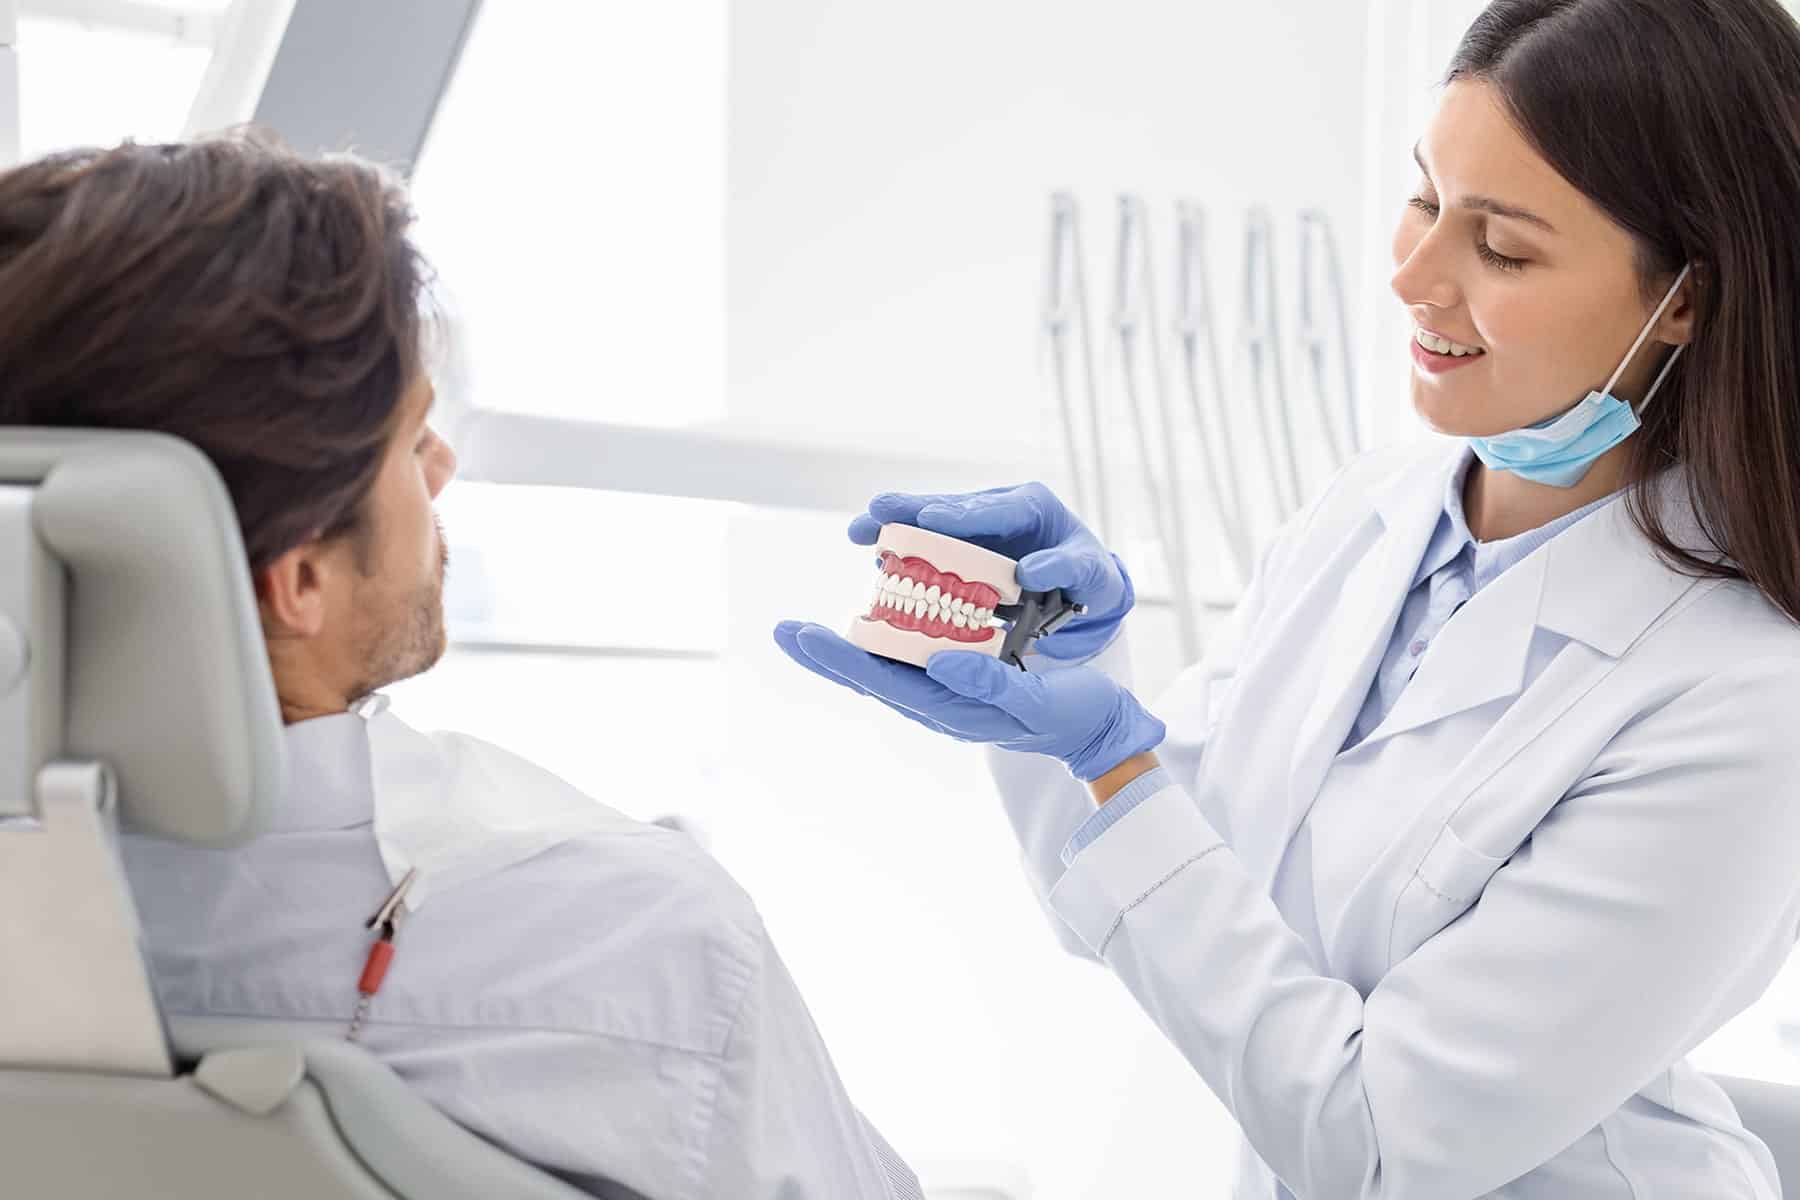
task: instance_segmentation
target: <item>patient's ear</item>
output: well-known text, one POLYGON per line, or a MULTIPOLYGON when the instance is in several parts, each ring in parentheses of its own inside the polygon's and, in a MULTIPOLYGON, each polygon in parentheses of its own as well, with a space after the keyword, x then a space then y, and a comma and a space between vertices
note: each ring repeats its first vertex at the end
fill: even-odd
POLYGON ((328 590, 338 566, 332 548, 314 538, 290 549, 256 572, 253 578, 265 635, 272 637, 313 637, 323 629, 328 608, 328 590))

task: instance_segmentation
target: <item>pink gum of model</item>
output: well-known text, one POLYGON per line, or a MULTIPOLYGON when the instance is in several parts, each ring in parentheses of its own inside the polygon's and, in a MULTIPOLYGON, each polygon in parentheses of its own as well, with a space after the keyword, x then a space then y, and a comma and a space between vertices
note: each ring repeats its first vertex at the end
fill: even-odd
POLYGON ((921 667, 939 650, 967 650, 999 656, 1007 630, 991 616, 996 605, 1017 603, 1022 592, 1015 578, 1016 560, 964 541, 908 525, 890 523, 880 528, 876 547, 879 558, 877 589, 867 612, 853 619, 846 639, 868 652, 921 667))

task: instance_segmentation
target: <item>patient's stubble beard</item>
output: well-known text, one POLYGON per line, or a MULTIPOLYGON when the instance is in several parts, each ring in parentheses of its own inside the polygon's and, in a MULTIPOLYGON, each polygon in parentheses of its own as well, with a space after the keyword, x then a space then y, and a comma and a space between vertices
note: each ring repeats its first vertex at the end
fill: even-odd
POLYGON ((424 672, 442 657, 447 645, 443 601, 443 590, 449 555, 441 523, 434 517, 439 553, 436 574, 416 591, 405 608, 399 621, 383 623, 379 620, 364 632, 368 641, 359 657, 368 674, 350 694, 358 697, 424 672))

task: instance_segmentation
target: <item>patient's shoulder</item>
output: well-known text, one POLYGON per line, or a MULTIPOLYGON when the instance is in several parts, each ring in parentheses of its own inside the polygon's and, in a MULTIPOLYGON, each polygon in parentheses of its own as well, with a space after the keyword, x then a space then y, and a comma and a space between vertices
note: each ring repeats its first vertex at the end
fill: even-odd
POLYGON ((716 860, 686 834, 646 825, 630 832, 582 835, 508 869, 434 898, 413 918, 405 935, 414 958, 431 960, 448 975, 433 990, 481 997, 473 1016, 646 1040, 681 1049, 720 1054, 745 992, 763 968, 767 936, 751 898, 716 860))
POLYGON ((606 926, 624 935, 645 937, 668 945, 719 939, 750 944, 760 940, 763 928, 751 898, 726 869, 688 834, 647 825, 629 834, 605 833, 579 836, 521 864, 513 879, 496 876, 495 883, 529 893, 525 903, 549 937, 568 937, 582 945, 593 945, 594 918, 604 911, 614 919, 606 926))

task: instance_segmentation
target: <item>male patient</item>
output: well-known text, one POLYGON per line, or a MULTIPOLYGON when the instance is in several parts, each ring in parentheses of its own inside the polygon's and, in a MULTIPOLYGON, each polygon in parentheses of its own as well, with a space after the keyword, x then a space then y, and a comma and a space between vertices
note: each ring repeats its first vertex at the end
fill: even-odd
MULTIPOLYGON (((225 479, 244 536, 284 723, 289 778, 267 834, 233 850, 205 850, 129 836, 124 851, 164 1006, 178 1031, 199 1019, 301 1022, 308 1036, 344 1037, 371 937, 363 922, 392 889, 374 841, 369 748, 363 718, 346 710, 367 693, 430 668, 445 648, 441 594, 447 554, 432 502, 454 473, 455 456, 428 424, 429 269, 408 238, 409 201, 391 173, 350 156, 301 158, 264 133, 240 131, 204 141, 59 154, 0 174, 0 424, 152 429, 178 435, 204 450, 225 479)), ((688 836, 647 825, 571 840, 502 871, 435 895, 403 925, 394 962, 359 1041, 461 1124, 594 1194, 659 1200, 916 1198, 915 1180, 850 1102, 807 1011, 747 896, 688 836)), ((540 200, 522 185, 518 211, 496 221, 537 219, 540 200)))

